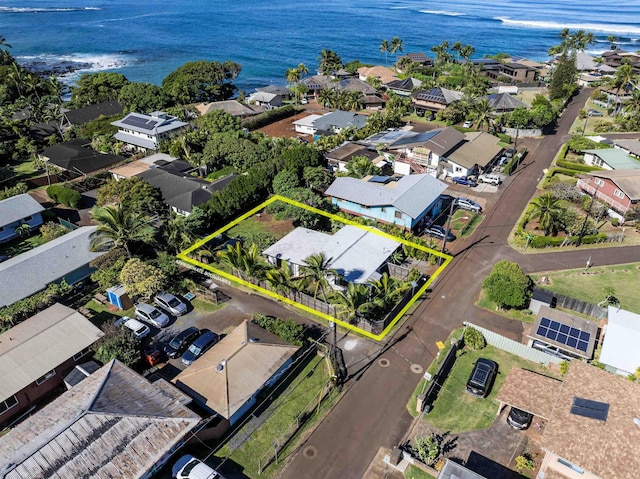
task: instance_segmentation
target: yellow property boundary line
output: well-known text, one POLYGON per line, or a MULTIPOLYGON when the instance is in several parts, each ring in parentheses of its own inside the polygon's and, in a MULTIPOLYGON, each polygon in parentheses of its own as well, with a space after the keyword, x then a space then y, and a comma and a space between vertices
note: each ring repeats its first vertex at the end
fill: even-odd
POLYGON ((420 297, 449 264, 453 257, 381 231, 375 228, 359 224, 353 221, 278 195, 274 195, 266 201, 191 246, 178 254, 177 258, 189 264, 211 272, 217 275, 243 285, 254 290, 326 320, 337 324, 348 330, 352 331, 377 341, 381 341, 386 336, 409 309, 420 297), (351 225, 398 242, 439 257, 444 260, 440 266, 424 285, 418 290, 407 304, 381 333, 377 335, 304 305, 235 276, 189 257, 189 254, 200 248, 213 239, 276 201, 280 201, 346 224, 351 225))

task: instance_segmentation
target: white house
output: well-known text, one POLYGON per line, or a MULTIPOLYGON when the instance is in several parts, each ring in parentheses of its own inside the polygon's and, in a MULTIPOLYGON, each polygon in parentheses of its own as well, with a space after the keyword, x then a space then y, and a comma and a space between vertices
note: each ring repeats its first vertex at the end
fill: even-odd
POLYGON ((251 105, 257 105, 262 106, 266 109, 276 108, 282 105, 282 97, 278 94, 261 91, 259 91, 252 94, 247 98, 247 102, 251 105))
POLYGON ((640 169, 640 160, 632 157, 623 150, 618 148, 607 148, 603 149, 590 149, 584 151, 584 158, 585 164, 592 166, 597 166, 609 170, 632 169, 640 169))
POLYGON ((168 139, 186 127, 188 123, 182 122, 178 118, 165 113, 156 111, 148 115, 137 113, 130 113, 123 119, 110 123, 120 129, 115 136, 117 140, 121 141, 141 150, 157 150, 159 143, 163 140, 168 139))
POLYGON ((298 133, 312 135, 315 133, 316 129, 314 128, 314 124, 315 120, 319 119, 322 115, 313 114, 302 118, 293 122, 295 130, 298 133))
POLYGON ((28 194, 24 193, 0 201, 0 243, 14 239, 18 236, 17 230, 21 225, 27 224, 32 230, 43 224, 42 212, 45 210, 39 203, 28 194))
POLYGON ((612 372, 625 376, 632 374, 640 367, 640 348, 637 347, 640 342, 640 315, 613 306, 609 306, 608 311, 608 322, 602 343, 602 348, 600 358, 600 362, 604 364, 606 369, 612 372))

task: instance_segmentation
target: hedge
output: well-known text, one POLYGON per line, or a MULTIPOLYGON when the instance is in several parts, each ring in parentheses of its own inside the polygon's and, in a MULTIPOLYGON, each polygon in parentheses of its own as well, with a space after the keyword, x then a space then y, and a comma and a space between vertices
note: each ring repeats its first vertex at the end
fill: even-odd
POLYGON ((510 175, 524 159, 529 151, 526 148, 513 155, 512 159, 508 162, 504 169, 504 173, 510 175))
POLYGON ((593 171, 602 170, 602 168, 578 163, 565 160, 558 159, 556 163, 558 167, 568 169, 575 170, 579 172, 589 172, 593 171))
POLYGON ((295 115, 297 112, 295 107, 291 105, 287 105, 282 107, 267 111, 252 117, 246 119, 242 122, 242 126, 250 130, 254 130, 262 127, 279 120, 295 115))
POLYGON ((511 143, 511 138, 510 136, 503 133, 497 133, 498 138, 503 142, 508 144, 511 143))
POLYGON ((81 194, 77 191, 59 184, 54 184, 49 186, 46 190, 47 194, 51 199, 57 203, 73 208, 77 208, 82 198, 81 194))
MULTIPOLYGON (((541 248, 549 246, 561 246, 565 241, 574 242, 578 240, 579 236, 561 237, 535 236, 530 241, 529 245, 534 248, 541 248)), ((594 235, 585 235, 582 240, 582 244, 590 244, 607 239, 607 234, 596 234, 594 235)))
POLYGON ((572 169, 556 167, 551 169, 548 174, 548 178, 550 179, 551 178, 557 174, 564 174, 564 175, 573 177, 577 175, 581 171, 574 170, 572 169))

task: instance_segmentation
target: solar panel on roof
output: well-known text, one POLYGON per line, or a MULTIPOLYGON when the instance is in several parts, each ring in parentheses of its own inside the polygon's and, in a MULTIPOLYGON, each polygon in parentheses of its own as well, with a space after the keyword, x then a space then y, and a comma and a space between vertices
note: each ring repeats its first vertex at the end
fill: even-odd
POLYGON ((586 353, 588 349, 590 338, 590 333, 543 317, 536 332, 537 335, 586 353))
POLYGON ((129 116, 120 121, 121 123, 145 130, 151 130, 155 127, 155 121, 133 116, 129 116), (154 126, 149 126, 148 123, 151 122, 154 126))
POLYGON ((574 397, 572 407, 570 412, 573 414, 602 421, 606 421, 610 404, 601 402, 574 397))
POLYGON ((390 181, 390 177, 386 176, 374 176, 368 180, 368 182, 385 184, 389 182, 390 181))

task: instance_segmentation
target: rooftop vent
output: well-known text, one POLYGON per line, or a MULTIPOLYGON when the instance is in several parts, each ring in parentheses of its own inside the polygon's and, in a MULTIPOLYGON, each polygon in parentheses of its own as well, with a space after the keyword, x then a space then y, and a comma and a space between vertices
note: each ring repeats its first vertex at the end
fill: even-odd
POLYGON ((574 398, 570 413, 577 415, 606 422, 610 405, 607 403, 600 402, 574 397, 574 398))
POLYGON ((219 373, 223 371, 225 367, 226 363, 226 359, 222 359, 220 363, 216 366, 216 371, 219 373))
POLYGON ((249 337, 249 342, 251 343, 255 343, 260 341, 258 340, 260 339, 251 337, 250 339, 249 337))

